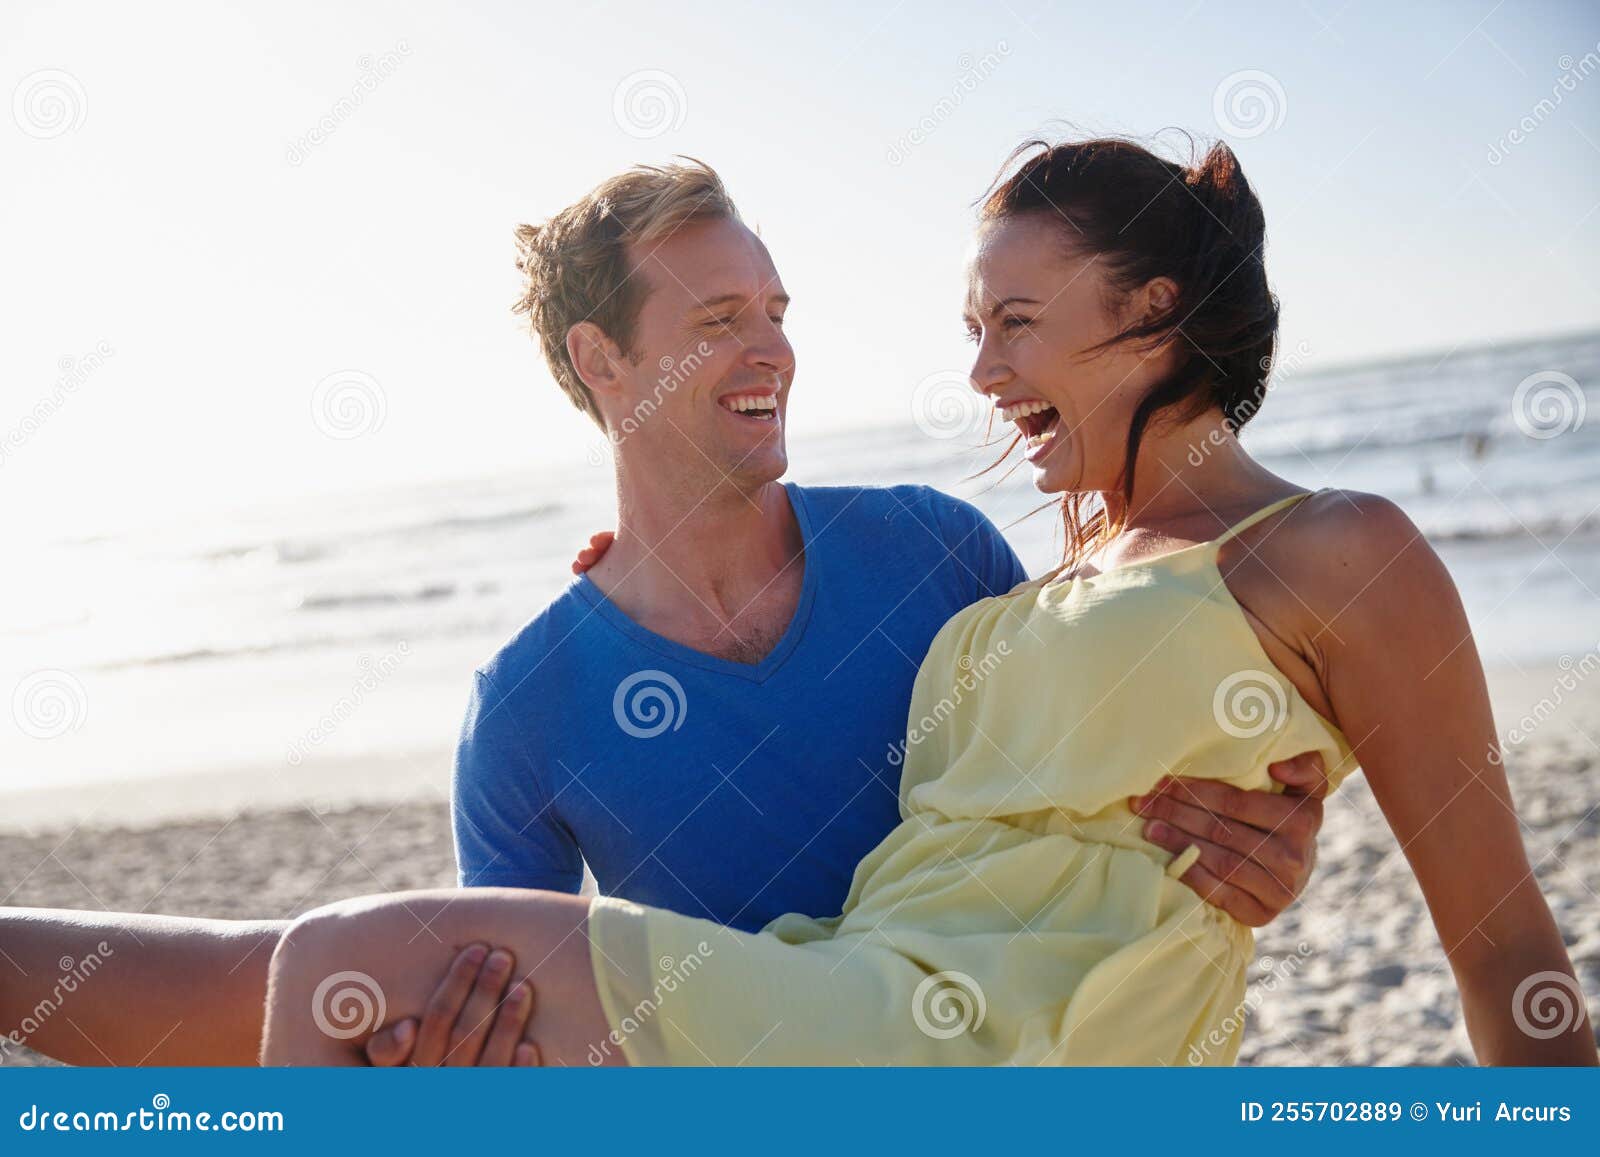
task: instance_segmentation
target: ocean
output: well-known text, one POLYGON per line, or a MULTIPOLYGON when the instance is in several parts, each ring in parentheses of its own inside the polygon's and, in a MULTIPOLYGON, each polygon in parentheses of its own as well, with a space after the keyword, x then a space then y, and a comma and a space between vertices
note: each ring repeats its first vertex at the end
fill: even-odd
MULTIPOLYGON (((9 693, 12 726, 0 728, 0 823, 87 811, 138 818, 183 810, 443 792, 471 670, 570 581, 568 562, 590 533, 614 521, 608 461, 596 451, 586 471, 539 472, 330 498, 27 549, 0 613, 0 690, 9 693)), ((1401 504, 1440 552, 1461 589, 1486 667, 1538 668, 1600 648, 1600 332, 1310 372, 1286 349, 1263 409, 1243 440, 1268 467, 1303 484, 1375 491, 1401 504)), ((1004 481, 970 477, 999 453, 965 428, 951 438, 908 415, 904 424, 790 441, 791 478, 804 484, 924 482, 977 502, 1009 535, 1032 574, 1049 568, 1061 550, 1057 523, 1020 468, 1004 481)))

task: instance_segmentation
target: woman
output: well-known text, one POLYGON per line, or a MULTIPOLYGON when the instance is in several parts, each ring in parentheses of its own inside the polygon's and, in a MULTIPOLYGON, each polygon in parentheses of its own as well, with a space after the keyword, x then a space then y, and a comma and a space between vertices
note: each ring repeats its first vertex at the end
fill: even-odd
POLYGON ((1493 1063, 1595 1062, 1592 1032, 1538 1039, 1518 1029, 1526 984, 1551 974, 1577 990, 1559 933, 1531 875, 1499 762, 1484 680, 1460 603, 1442 566, 1398 507, 1370 495, 1302 490, 1254 463, 1235 437, 1265 398, 1279 314, 1264 271, 1262 208, 1225 145, 1186 168, 1123 140, 1025 146, 982 204, 966 317, 977 350, 972 382, 1017 428, 1040 490, 1062 496, 1068 555, 1060 571, 962 611, 938 635, 917 677, 901 790, 902 822, 858 867, 843 913, 826 921, 785 915, 755 935, 621 901, 492 889, 379 897, 330 906, 301 919, 281 941, 273 962, 264 1051, 268 1063, 358 1063, 360 1042, 326 1030, 345 977, 377 985, 395 1007, 421 1007, 439 968, 440 943, 502 943, 539 977, 536 1031, 546 1063, 1230 1063, 1235 1057, 1252 934, 1175 882, 1186 867, 1140 837, 1135 805, 1167 775, 1265 787, 1268 762, 1308 748, 1322 752, 1335 787, 1359 762, 1417 877, 1455 973, 1478 1058, 1493 1063))

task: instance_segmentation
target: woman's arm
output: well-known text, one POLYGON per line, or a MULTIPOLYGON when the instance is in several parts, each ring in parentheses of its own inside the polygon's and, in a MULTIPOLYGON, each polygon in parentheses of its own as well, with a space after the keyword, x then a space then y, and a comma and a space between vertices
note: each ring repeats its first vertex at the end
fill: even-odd
POLYGON ((48 909, 0 908, 0 1050, 20 1044, 68 1063, 84 1065, 255 1065, 259 1051, 268 967, 286 922, 238 921, 48 909))
POLYGON ((1406 515, 1386 499, 1335 493, 1297 533, 1316 535, 1316 574, 1301 570, 1311 591, 1308 647, 1337 717, 1419 883, 1456 979, 1473 1047, 1481 1063, 1507 1065, 1595 1064, 1596 1047, 1592 1028, 1577 998, 1570 1030, 1542 1039, 1527 1032, 1531 988, 1560 986, 1573 998, 1580 990, 1562 940, 1527 858, 1503 768, 1482 666, 1458 594, 1444 566, 1406 515))

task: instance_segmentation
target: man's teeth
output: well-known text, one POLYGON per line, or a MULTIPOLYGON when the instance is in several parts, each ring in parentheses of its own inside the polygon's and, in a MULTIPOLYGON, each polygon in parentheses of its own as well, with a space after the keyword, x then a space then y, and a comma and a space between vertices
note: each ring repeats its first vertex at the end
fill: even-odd
POLYGON ((1054 408, 1050 403, 1043 401, 1030 401, 1004 407, 999 412, 1003 421, 1014 422, 1020 418, 1045 411, 1054 408))
POLYGON ((775 411, 777 407, 777 400, 775 396, 767 395, 730 396, 720 399, 720 404, 725 408, 735 412, 744 412, 752 410, 769 411, 775 411))

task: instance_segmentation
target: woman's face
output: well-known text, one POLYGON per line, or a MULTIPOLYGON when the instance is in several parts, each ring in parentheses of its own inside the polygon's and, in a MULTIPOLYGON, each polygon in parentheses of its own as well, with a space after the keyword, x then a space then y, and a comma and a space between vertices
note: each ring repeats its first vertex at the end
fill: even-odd
POLYGON ((1176 286, 1161 278, 1119 301, 1110 288, 1101 256, 1070 252, 1066 222, 1039 212, 990 222, 980 227, 969 268, 965 321, 978 352, 970 374, 975 388, 995 403, 1000 420, 1014 422, 1025 437, 1025 450, 1038 490, 1049 493, 1116 490, 1122 473, 1127 434, 1137 402, 1170 370, 1171 351, 1140 352, 1126 343, 1090 355, 1089 350, 1150 309, 1167 307, 1176 286))

